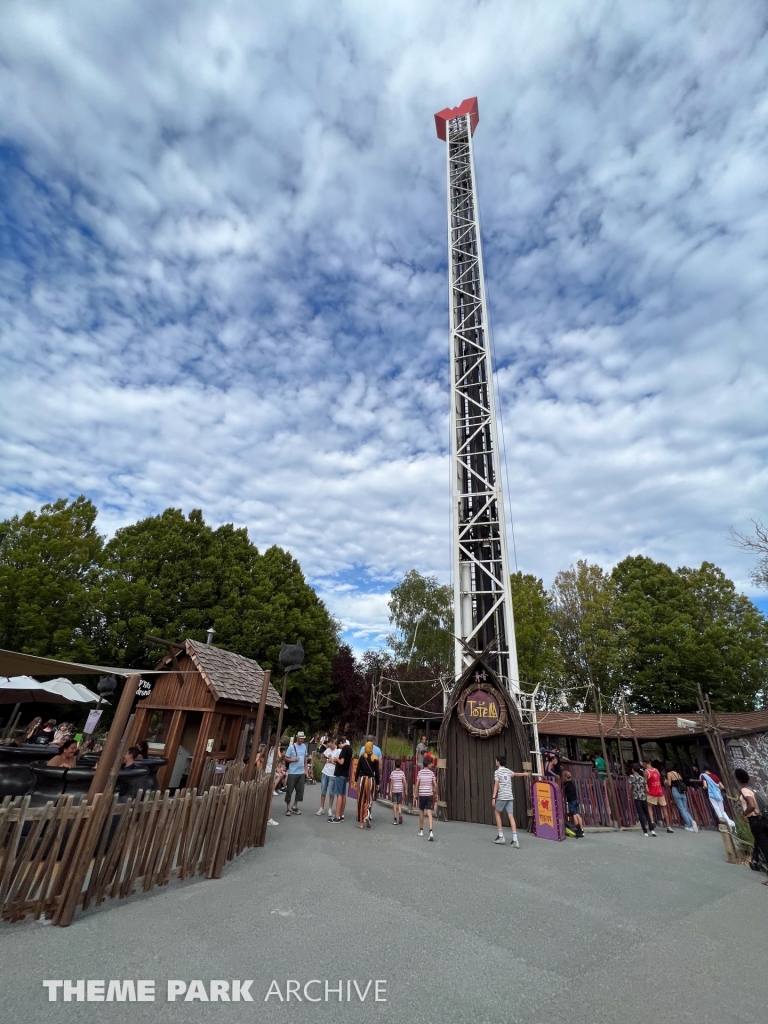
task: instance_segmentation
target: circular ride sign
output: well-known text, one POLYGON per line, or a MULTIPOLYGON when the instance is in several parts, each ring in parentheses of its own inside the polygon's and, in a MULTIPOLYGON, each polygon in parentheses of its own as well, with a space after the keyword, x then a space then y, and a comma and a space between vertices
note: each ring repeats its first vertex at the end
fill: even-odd
POLYGON ((501 732, 507 725, 507 709, 501 694, 491 685, 475 682, 466 688, 459 699, 458 708, 458 716, 461 723, 472 735, 481 738, 492 737, 501 732))

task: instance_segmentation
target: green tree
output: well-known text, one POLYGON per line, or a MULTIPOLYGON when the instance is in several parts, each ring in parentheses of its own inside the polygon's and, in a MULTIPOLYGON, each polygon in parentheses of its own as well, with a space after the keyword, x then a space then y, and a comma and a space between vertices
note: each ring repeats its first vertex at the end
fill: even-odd
POLYGON ((765 619, 746 597, 737 593, 733 583, 713 564, 704 562, 699 569, 681 568, 676 570, 641 555, 624 559, 613 569, 612 578, 616 588, 616 611, 624 636, 621 657, 621 676, 632 706, 640 712, 691 712, 697 709, 697 685, 710 694, 714 709, 724 711, 750 710, 763 700, 768 670, 768 633, 765 619))
POLYGON ((409 571, 398 585, 392 588, 389 603, 389 622, 394 625, 396 631, 387 637, 387 641, 396 659, 409 665, 419 665, 448 669, 453 663, 453 623, 452 594, 450 586, 439 584, 436 576, 424 576, 414 569, 409 571))
POLYGON ((539 685, 542 690, 551 684, 559 666, 559 649, 549 597, 541 579, 518 571, 510 576, 519 673, 521 684, 530 690, 539 685))
POLYGON ((244 530, 227 524, 214 530, 205 523, 201 510, 193 510, 187 518, 179 509, 169 510, 119 530, 105 548, 101 602, 105 623, 103 634, 104 656, 126 665, 149 665, 164 651, 144 638, 149 635, 169 640, 193 639, 204 640, 209 626, 215 629, 215 644, 254 659, 280 677, 279 654, 281 641, 294 642, 301 637, 305 651, 305 668, 288 679, 286 721, 306 724, 316 722, 332 700, 331 665, 337 647, 337 625, 306 580, 296 559, 275 545, 261 555, 244 530))
POLYGON ((553 626, 558 642, 561 678, 561 698, 567 706, 579 709, 590 708, 591 701, 586 704, 587 688, 593 685, 609 701, 614 697, 618 682, 616 669, 618 652, 621 640, 614 610, 614 587, 611 577, 598 566, 579 560, 576 565, 557 574, 550 592, 553 626))
POLYGON ((81 495, 71 503, 64 498, 42 506, 39 512, 31 511, 2 522, 0 532, 4 535, 0 548, 0 631, 4 648, 27 653, 95 663, 99 616, 93 604, 93 592, 97 583, 103 542, 95 527, 97 508, 81 495))

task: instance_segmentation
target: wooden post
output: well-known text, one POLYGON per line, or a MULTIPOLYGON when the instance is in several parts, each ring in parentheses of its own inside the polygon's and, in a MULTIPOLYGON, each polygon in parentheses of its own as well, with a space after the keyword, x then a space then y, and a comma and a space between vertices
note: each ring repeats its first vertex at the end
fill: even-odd
POLYGON ((16 704, 3 733, 3 742, 7 741, 11 736, 17 720, 20 715, 21 702, 16 704))
POLYGON ((267 796, 265 803, 264 815, 259 836, 258 846, 264 845, 267 822, 271 814, 271 805, 274 792, 274 784, 278 754, 282 729, 283 715, 286 695, 288 671, 284 675, 280 707, 278 717, 278 721, 276 733, 275 746, 267 796))
POLYGON ((106 785, 123 735, 130 716, 132 706, 140 680, 140 675, 131 675, 126 678, 112 724, 106 738, 105 744, 97 763, 93 779, 86 799, 91 803, 96 793, 105 792, 106 785))
POLYGON ((601 706, 599 698, 599 689, 593 688, 593 698, 596 709, 599 733, 601 742, 603 758, 606 767, 610 806, 614 818, 613 823, 614 829, 618 830, 620 821, 620 817, 618 811, 618 803, 615 791, 614 784, 606 747, 605 736, 602 721, 602 715, 601 706))
POLYGON ((266 699, 271 677, 271 670, 266 670, 263 675, 261 691, 253 737, 251 751, 247 768, 245 774, 245 781, 251 781, 255 771, 255 765, 265 713, 266 699))

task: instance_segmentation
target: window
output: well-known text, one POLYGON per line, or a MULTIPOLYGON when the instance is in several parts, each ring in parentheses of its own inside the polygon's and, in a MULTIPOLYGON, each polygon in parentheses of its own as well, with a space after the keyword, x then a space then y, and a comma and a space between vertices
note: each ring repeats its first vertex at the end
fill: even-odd
POLYGON ((160 744, 165 744, 173 715, 173 710, 165 710, 163 711, 153 711, 150 717, 149 725, 144 738, 149 742, 160 744))

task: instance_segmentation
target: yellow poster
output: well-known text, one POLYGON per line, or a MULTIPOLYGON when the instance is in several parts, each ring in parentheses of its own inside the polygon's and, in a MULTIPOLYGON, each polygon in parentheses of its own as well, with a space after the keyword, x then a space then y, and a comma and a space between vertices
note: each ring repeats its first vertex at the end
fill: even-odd
POLYGON ((537 811, 537 819, 539 824, 555 828, 553 803, 550 785, 546 783, 535 783, 535 795, 537 811))

